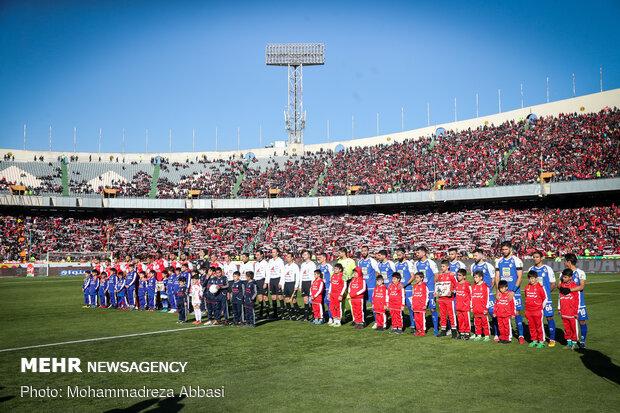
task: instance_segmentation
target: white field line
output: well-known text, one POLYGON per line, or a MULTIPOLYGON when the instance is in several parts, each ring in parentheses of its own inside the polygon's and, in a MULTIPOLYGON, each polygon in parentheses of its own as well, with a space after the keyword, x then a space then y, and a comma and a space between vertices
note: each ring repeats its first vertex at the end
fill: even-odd
POLYGON ((594 281, 590 281, 586 280, 586 288, 587 286, 587 285, 598 284, 607 283, 620 282, 620 279, 616 279, 612 280, 608 280, 594 281))
POLYGON ((129 334, 114 336, 94 338, 53 343, 20 347, 4 349, 0 349, 0 352, 9 352, 22 350, 39 348, 57 346, 80 343, 102 341, 123 338, 135 337, 167 333, 183 331, 194 331, 200 329, 214 327, 218 326, 206 326, 202 326, 162 330, 158 331, 148 332, 129 334))

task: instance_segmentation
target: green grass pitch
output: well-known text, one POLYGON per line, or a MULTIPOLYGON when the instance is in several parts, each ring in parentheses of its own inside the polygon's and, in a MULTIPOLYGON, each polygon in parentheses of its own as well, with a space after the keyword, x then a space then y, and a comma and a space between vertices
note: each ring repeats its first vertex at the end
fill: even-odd
MULTIPOLYGON (((183 331, 4 352, 0 352, 0 411, 288 411, 498 411, 617 411, 620 401, 619 371, 620 347, 620 276, 609 275, 589 275, 586 296, 590 318, 587 353, 580 353, 557 348, 533 349, 513 343, 509 345, 451 340, 447 338, 399 336, 367 329, 361 331, 353 330, 348 323, 339 329, 291 321, 270 322, 255 329, 231 327, 196 328, 190 324, 178 327, 175 315, 169 314, 91 309, 82 309, 81 279, 0 279, 0 348, 4 349, 179 328, 183 331), (225 389, 225 398, 110 399, 22 398, 19 393, 21 385, 63 388, 77 385, 104 388, 134 387, 173 388, 177 393, 183 385, 225 389), (189 361, 186 374, 20 373, 20 357, 79 357, 84 365, 88 361, 189 361)), ((562 329, 561 318, 556 317, 557 328, 562 329)))

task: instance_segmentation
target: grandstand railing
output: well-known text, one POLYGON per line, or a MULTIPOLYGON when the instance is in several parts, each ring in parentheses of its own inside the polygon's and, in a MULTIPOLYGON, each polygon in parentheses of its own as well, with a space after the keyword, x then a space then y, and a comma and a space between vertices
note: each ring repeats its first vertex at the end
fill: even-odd
POLYGON ((455 189, 415 192, 298 198, 208 199, 173 199, 123 198, 66 197, 58 196, 34 196, 0 195, 0 206, 11 207, 27 207, 81 209, 147 209, 170 210, 253 210, 323 208, 392 205, 476 200, 523 199, 559 195, 586 193, 611 193, 620 191, 620 178, 557 182, 538 184, 455 189))

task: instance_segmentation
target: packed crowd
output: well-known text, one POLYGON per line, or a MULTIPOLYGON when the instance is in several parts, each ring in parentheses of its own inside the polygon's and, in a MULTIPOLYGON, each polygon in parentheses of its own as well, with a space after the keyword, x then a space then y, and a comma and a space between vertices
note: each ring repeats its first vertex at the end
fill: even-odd
POLYGON ((614 109, 585 115, 569 114, 561 114, 556 117, 539 118, 534 128, 525 129, 518 137, 518 141, 514 146, 515 150, 507 160, 507 166, 500 172, 496 183, 503 185, 536 182, 540 169, 554 174, 551 180, 560 181, 586 179, 594 179, 604 177, 615 177, 620 175, 620 110, 614 109))
POLYGON ((411 140, 389 145, 382 145, 350 148, 335 155, 332 159, 323 183, 319 188, 319 194, 328 196, 346 194, 349 186, 360 186, 360 193, 380 193, 429 189, 432 183, 421 171, 429 166, 424 158, 429 149, 430 138, 423 138, 415 141, 411 140))
MULTIPOLYGON (((125 182, 119 182, 117 187, 119 191, 119 195, 122 195, 132 197, 143 197, 147 196, 150 190, 151 184, 151 176, 147 173, 143 171, 138 171, 133 177, 131 181, 125 182)), ((97 192, 99 192, 104 188, 99 187, 97 192)))
MULTIPOLYGON (((266 166, 256 166, 256 162, 234 157, 225 161, 208 161, 205 157, 181 162, 160 158, 162 170, 174 169, 182 172, 195 162, 204 164, 204 170, 183 175, 179 184, 160 176, 158 187, 160 198, 185 198, 190 189, 202 190, 204 197, 226 198, 233 197, 267 197, 269 189, 279 189, 281 197, 305 197, 313 194, 326 196, 347 194, 351 186, 359 186, 359 193, 381 193, 418 191, 436 188, 455 188, 518 184, 538 182, 541 170, 552 174, 551 180, 559 181, 615 177, 620 176, 620 109, 614 108, 586 114, 569 113, 551 117, 542 117, 534 121, 528 119, 458 131, 450 131, 414 140, 372 146, 347 148, 341 152, 324 151, 290 156, 283 163, 269 157, 266 166), (232 191, 239 176, 243 176, 239 190, 232 191)), ((145 172, 120 188, 125 196, 145 196, 151 178, 145 172)), ((52 175, 38 178, 43 181, 42 187, 30 189, 46 192, 62 192, 61 186, 50 181, 54 177, 60 177, 60 168, 56 167, 52 175)), ((89 188, 84 181, 71 177, 71 193, 95 193, 99 188, 89 188)))
MULTIPOLYGON (((244 168, 243 162, 236 160, 228 160, 230 161, 203 162, 203 170, 187 175, 182 175, 179 183, 175 185, 175 197, 186 198, 190 190, 199 190, 201 198, 229 198, 231 195, 231 191, 239 174, 244 168)), ((161 190, 159 192, 161 198, 161 190)))
POLYGON ((401 246, 411 246, 422 241, 433 250, 442 251, 451 246, 468 251, 476 247, 497 253, 499 248, 498 240, 511 239, 518 254, 527 255, 540 248, 554 256, 559 256, 569 251, 575 251, 582 255, 588 249, 593 255, 620 254, 620 209, 613 205, 608 207, 596 207, 561 209, 538 208, 524 209, 474 209, 442 212, 418 211, 384 214, 380 213, 303 215, 272 219, 264 237, 265 245, 296 251, 319 245, 328 253, 333 253, 339 244, 357 247, 364 244, 374 248, 401 246), (568 221, 575 225, 565 225, 568 221))
POLYGON ((239 192, 239 197, 267 197, 269 188, 280 189, 279 197, 304 197, 309 195, 320 177, 329 166, 329 161, 332 153, 321 151, 316 153, 309 153, 299 156, 290 157, 283 165, 279 165, 275 160, 268 161, 268 165, 264 170, 248 167, 245 172, 245 176, 239 192))
POLYGON ((251 246, 264 222, 261 218, 247 219, 235 217, 192 218, 120 217, 101 218, 50 216, 29 216, 21 217, 1 215, 0 220, 0 261, 26 259, 30 257, 40 258, 48 252, 66 251, 81 252, 107 252, 115 254, 136 256, 142 253, 149 254, 159 250, 174 251, 198 248, 213 251, 218 249, 239 250, 251 246))
POLYGON ((205 217, 188 218, 184 217, 120 216, 109 217, 33 216, 0 215, 0 257, 4 260, 17 260, 26 256, 40 257, 48 251, 119 252, 137 254, 145 248, 149 251, 169 251, 201 248, 214 252, 248 250, 257 243, 295 252, 311 248, 318 248, 333 257, 338 246, 346 245, 355 248, 365 244, 375 248, 409 247, 422 242, 434 251, 443 251, 452 246, 469 252, 477 246, 495 254, 499 249, 498 240, 507 239, 512 240, 516 253, 529 256, 535 249, 543 249, 548 256, 560 256, 569 251, 590 255, 620 254, 620 207, 613 205, 573 208, 511 208, 447 210, 442 212, 417 210, 394 213, 368 213, 308 214, 283 216, 205 217))

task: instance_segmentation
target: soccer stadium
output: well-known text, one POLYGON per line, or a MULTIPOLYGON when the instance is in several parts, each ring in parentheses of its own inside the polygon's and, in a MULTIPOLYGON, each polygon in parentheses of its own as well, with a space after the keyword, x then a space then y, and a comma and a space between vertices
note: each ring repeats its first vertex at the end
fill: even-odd
MULTIPOLYGON (((616 34, 590 21, 576 3, 564 6, 597 38, 609 38, 595 49, 603 56, 578 93, 572 69, 566 91, 551 92, 548 74, 543 92, 526 100, 522 81, 513 95, 490 86, 493 103, 481 105, 475 92, 475 111, 457 108, 457 96, 431 117, 430 97, 419 98, 423 109, 411 116, 402 103, 381 127, 379 110, 390 111, 393 104, 367 102, 362 95, 381 103, 383 94, 372 90, 392 73, 364 65, 360 50, 389 59, 406 50, 405 41, 376 27, 365 27, 358 39, 379 36, 351 54, 341 41, 358 42, 332 19, 313 27, 324 4, 288 12, 246 4, 243 12, 221 4, 116 4, 68 2, 63 6, 28 1, 0 6, 3 68, 0 79, 7 92, 0 103, 0 209, 1 411, 383 411, 494 411, 616 411, 620 398, 619 303, 620 281, 620 83, 616 34), (151 74, 140 70, 139 58, 171 53, 179 59, 198 52, 213 53, 207 70, 223 84, 200 104, 213 113, 240 111, 206 126, 216 134, 205 141, 203 129, 186 125, 185 143, 158 118, 167 117, 140 86, 173 83, 179 99, 198 99, 200 78, 188 66, 162 62, 151 74), (94 61, 87 44, 98 54, 121 48, 136 70, 82 65, 77 76, 55 60, 73 53, 94 61), (87 104, 91 91, 62 91, 51 86, 60 79, 96 84, 95 113, 87 104), (117 138, 101 126, 87 136, 66 122, 128 124, 117 138), (244 102, 248 100, 262 116, 259 140, 240 137, 253 115, 244 102), (338 89, 340 81, 353 91, 351 109, 321 89, 338 89), (271 14, 301 19, 294 28, 276 20, 268 31, 257 22, 271 14), (27 52, 49 64, 50 76, 31 65, 27 52), (152 23, 167 15, 176 30, 165 31, 152 23), (237 18, 246 25, 230 34, 224 26, 237 18), (258 43, 261 47, 245 57, 231 57, 229 47, 241 54, 258 43), (349 115, 353 110, 370 113, 371 123, 349 115), (380 40, 396 42, 388 51, 377 46, 380 40), (346 118, 339 128, 325 115, 346 118), (196 45, 179 39, 204 36, 196 45), (127 96, 114 101, 121 84, 127 96), (221 94, 244 93, 242 101, 221 94), (180 28, 195 21, 196 29, 180 28)), ((405 4, 374 6, 361 2, 351 19, 366 23, 375 14, 396 23, 437 15, 443 10, 405 4)), ((443 66, 432 79, 441 93, 471 93, 474 88, 463 80, 442 84, 443 66)), ((496 6, 483 14, 510 25, 523 11, 506 18, 509 6, 496 6)), ((602 2, 591 7, 612 25, 619 5, 602 2)), ((435 41, 465 63, 466 59, 443 41, 467 32, 457 18, 453 34, 435 41)), ((513 42, 507 30, 494 26, 475 33, 513 42)), ((567 30, 554 6, 542 5, 539 12, 567 30)), ((485 84, 513 77, 505 65, 502 74, 480 74, 485 84)), ((557 41, 552 27, 536 27, 542 43, 557 41)), ((184 119, 194 106, 180 103, 171 117, 184 119)), ((456 2, 449 7, 479 22, 474 13, 456 2)), ((586 44, 576 40, 577 59, 587 59, 586 44)), ((334 13, 344 20, 348 8, 334 4, 334 13)), ((524 66, 524 76, 539 76, 538 68, 524 66)), ((525 46, 518 59, 537 54, 525 46)), ((386 95, 397 102, 401 93, 395 90, 386 95)), ((558 56, 560 66, 575 62, 558 56)))

